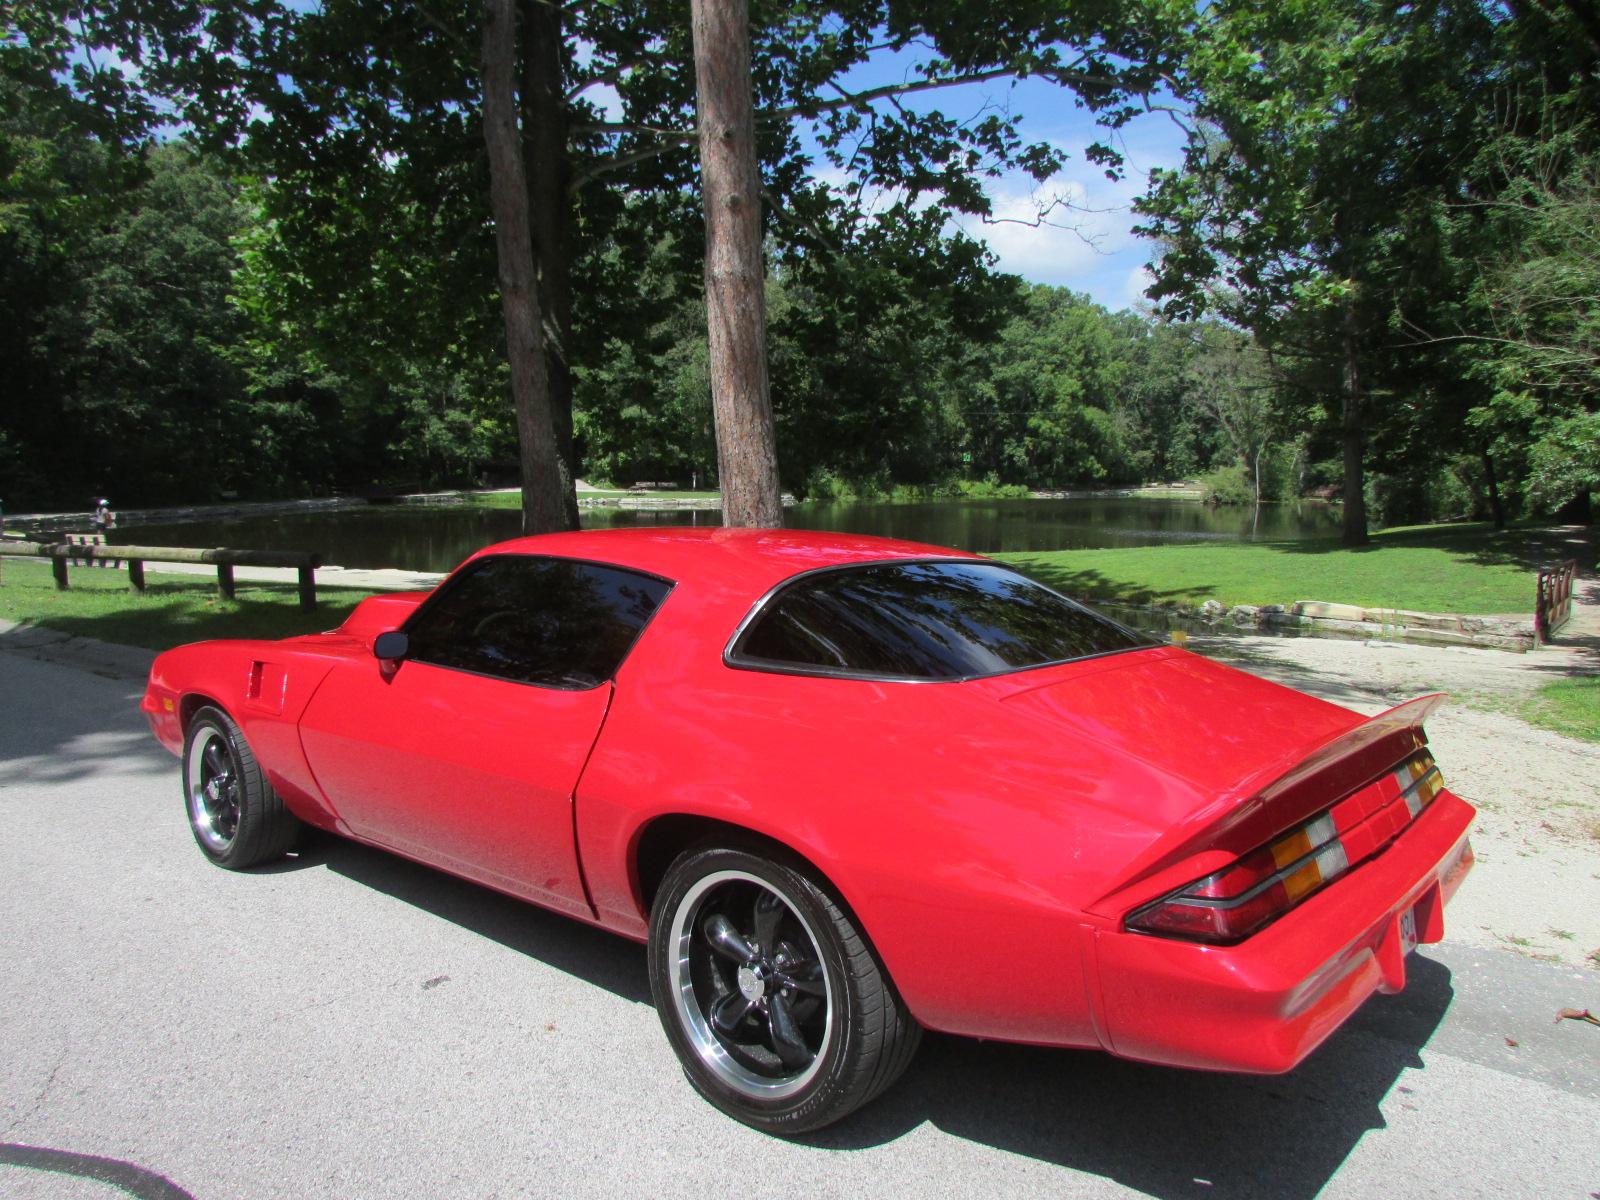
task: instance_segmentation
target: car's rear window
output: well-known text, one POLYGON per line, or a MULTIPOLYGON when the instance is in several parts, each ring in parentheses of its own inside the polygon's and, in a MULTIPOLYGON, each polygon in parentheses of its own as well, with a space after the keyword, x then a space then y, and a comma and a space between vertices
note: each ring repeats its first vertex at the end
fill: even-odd
POLYGON ((997 674, 1151 645, 1146 639, 998 563, 954 561, 883 563, 824 570, 796 578, 769 597, 730 648, 728 659, 732 665, 810 673, 906 679, 953 680, 997 674))

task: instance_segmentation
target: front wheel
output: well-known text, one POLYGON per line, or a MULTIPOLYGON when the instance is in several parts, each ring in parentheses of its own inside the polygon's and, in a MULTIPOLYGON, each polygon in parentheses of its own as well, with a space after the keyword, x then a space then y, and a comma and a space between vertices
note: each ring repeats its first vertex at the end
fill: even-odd
POLYGON ((198 709, 189 723, 181 765, 187 813, 194 838, 202 851, 214 864, 230 869, 242 869, 281 857, 291 849, 303 828, 267 780, 237 725, 223 711, 210 706, 198 709))
POLYGON ((921 1033, 849 915, 816 880, 787 863, 731 846, 689 850, 670 866, 653 906, 649 950, 651 988, 664 1028, 692 1084, 711 1102, 746 1124, 777 1134, 800 1134, 837 1121, 884 1091, 908 1066, 921 1033))

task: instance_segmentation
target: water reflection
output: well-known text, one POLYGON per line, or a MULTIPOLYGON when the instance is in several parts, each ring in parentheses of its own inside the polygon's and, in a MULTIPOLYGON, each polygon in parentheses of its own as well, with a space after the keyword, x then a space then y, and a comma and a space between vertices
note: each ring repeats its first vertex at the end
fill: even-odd
MULTIPOLYGON (((1309 504, 1263 506, 1258 521, 1249 509, 1214 509, 1192 501, 1133 498, 1092 498, 1069 500, 958 500, 899 504, 881 503, 802 505, 786 510, 789 527, 890 536, 983 552, 1099 548, 1201 540, 1289 540, 1336 533, 1338 516, 1325 505, 1309 504)), ((320 551, 327 563, 353 567, 447 571, 484 544, 517 536, 520 516, 516 510, 452 504, 448 506, 385 506, 312 513, 124 527, 112 535, 115 541, 158 545, 229 546, 320 551)), ((718 511, 594 508, 583 510, 584 527, 720 524, 718 511)))

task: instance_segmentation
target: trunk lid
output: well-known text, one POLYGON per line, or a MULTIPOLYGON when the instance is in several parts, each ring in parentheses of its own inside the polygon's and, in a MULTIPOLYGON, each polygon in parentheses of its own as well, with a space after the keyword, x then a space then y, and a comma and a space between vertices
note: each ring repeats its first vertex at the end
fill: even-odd
POLYGON ((990 681, 1003 708, 1047 736, 1111 751, 1137 763, 1164 784, 1125 798, 1129 812, 1157 834, 1121 871, 1112 895, 1205 849, 1241 856, 1366 784, 1426 742, 1420 724, 1444 697, 1423 697, 1369 720, 1350 710, 1176 648, 1163 648, 990 681))

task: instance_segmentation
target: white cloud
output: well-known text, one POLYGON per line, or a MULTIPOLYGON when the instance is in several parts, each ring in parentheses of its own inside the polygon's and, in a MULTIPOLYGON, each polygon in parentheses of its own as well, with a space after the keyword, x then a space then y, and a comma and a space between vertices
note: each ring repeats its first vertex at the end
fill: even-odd
MULTIPOLYGON (((1075 289, 1114 310, 1144 303, 1145 265, 1155 246, 1132 233, 1138 221, 1131 204, 1146 186, 1151 169, 1177 167, 1182 161, 1183 139, 1178 128, 1158 118, 1143 118, 1116 132, 1095 125, 1092 114, 1063 103, 1060 92, 1039 84, 1032 91, 1010 90, 1006 93, 1031 114, 1024 124, 1023 135, 1050 142, 1067 158, 1066 170, 1041 185, 1019 171, 994 181, 988 189, 993 208, 990 221, 963 216, 950 226, 986 243, 997 257, 999 268, 1031 281, 1075 289), (1110 181, 1101 168, 1084 158, 1083 147, 1096 140, 1109 141, 1124 157, 1124 175, 1110 181)), ((820 161, 813 177, 842 193, 850 183, 846 172, 820 161)), ((902 197, 895 192, 868 193, 861 197, 867 212, 881 211, 902 197)), ((864 83, 882 82, 875 76, 864 83)))
POLYGON ((1148 264, 1140 264, 1128 272, 1124 286, 1121 307, 1137 308, 1151 303, 1144 293, 1154 281, 1155 277, 1148 264))
MULTIPOLYGON (((984 240, 998 257, 1001 269, 1037 282, 1086 289, 1090 277, 1102 275, 1111 261, 1144 249, 1131 227, 1136 222, 1130 206, 1143 185, 1143 178, 1110 181, 1090 167, 1058 177, 1039 189, 1029 188, 1026 180, 1010 180, 990 192, 994 212, 990 221, 964 220, 960 226, 971 236, 984 240)), ((1119 306, 1124 299, 1120 296, 1103 298, 1119 306)))

